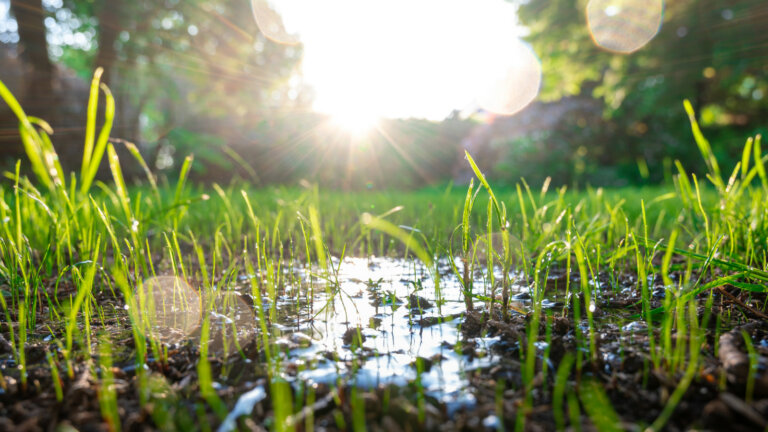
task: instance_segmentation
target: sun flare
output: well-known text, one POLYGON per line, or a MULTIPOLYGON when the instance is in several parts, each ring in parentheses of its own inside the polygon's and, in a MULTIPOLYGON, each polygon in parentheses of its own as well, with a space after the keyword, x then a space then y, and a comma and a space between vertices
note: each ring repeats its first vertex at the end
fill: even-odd
POLYGON ((426 0, 418 2, 399 0, 364 2, 353 0, 329 0, 322 2, 307 0, 252 0, 257 22, 272 41, 290 44, 299 41, 302 47, 301 75, 304 81, 315 90, 314 109, 332 116, 341 127, 352 132, 360 132, 370 128, 377 117, 396 118, 421 118, 440 121, 456 110, 471 112, 480 108, 510 115, 527 105, 536 95, 539 85, 539 64, 535 56, 519 39, 525 31, 517 25, 516 6, 503 0, 465 1, 426 0), (492 105, 487 106, 487 94, 494 94, 492 105), (532 65, 517 65, 522 58, 532 65), (496 74, 489 79, 487 71, 496 74))
POLYGON ((349 109, 339 109, 332 112, 330 119, 331 123, 337 128, 355 138, 364 137, 371 133, 377 126, 380 120, 380 116, 369 111, 349 109))

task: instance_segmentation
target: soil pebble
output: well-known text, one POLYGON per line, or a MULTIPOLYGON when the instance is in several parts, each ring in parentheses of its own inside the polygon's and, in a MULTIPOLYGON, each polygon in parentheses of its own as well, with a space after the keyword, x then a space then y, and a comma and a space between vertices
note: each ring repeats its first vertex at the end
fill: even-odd
POLYGON ((355 345, 360 346, 366 339, 365 335, 362 332, 362 328, 358 327, 352 327, 345 331, 342 337, 342 339, 345 345, 355 345))
POLYGON ((423 310, 432 308, 433 304, 429 301, 423 297, 413 294, 409 296, 408 305, 410 309, 416 309, 423 310))
POLYGON ((474 311, 467 312, 467 314, 462 325, 462 332, 466 338, 470 338, 477 337, 482 329, 482 318, 479 313, 474 311))

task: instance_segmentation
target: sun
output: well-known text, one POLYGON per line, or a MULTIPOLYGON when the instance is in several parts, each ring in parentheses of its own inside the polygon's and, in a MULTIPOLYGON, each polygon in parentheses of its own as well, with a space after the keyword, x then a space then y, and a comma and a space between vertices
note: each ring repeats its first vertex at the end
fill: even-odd
POLYGON ((363 109, 355 109, 351 107, 353 109, 342 109, 334 110, 330 114, 330 122, 337 128, 355 138, 362 138, 368 136, 378 125, 381 119, 380 115, 374 113, 363 109))
POLYGON ((538 70, 534 67, 517 67, 520 61, 537 61, 534 55, 520 52, 518 39, 527 31, 517 24, 517 5, 505 0, 424 0, 420 1, 398 0, 362 2, 358 0, 251 0, 259 4, 267 4, 279 14, 283 24, 272 28, 277 16, 267 8, 253 8, 257 23, 274 41, 289 44, 301 42, 300 71, 303 83, 312 88, 314 96, 312 106, 315 111, 333 116, 341 129, 356 133, 367 132, 380 116, 386 118, 414 118, 441 121, 456 109, 470 113, 480 107, 492 111, 498 106, 483 106, 485 95, 490 94, 504 114, 511 114, 526 105, 538 90, 539 77, 527 74, 538 70), (509 100, 517 101, 511 107, 509 100))

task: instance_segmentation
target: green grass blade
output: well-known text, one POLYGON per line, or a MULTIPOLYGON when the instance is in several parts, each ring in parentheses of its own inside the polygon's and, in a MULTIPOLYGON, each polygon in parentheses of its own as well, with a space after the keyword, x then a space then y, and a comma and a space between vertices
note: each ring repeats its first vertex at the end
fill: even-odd
POLYGON ((688 115, 695 141, 710 171, 713 183, 721 191, 725 189, 717 160, 713 153, 709 142, 704 136, 699 127, 694 110, 689 100, 684 100, 684 106, 685 110, 688 115))
POLYGON ((579 393, 582 403, 590 419, 599 431, 604 432, 619 432, 623 430, 620 418, 613 408, 611 402, 598 383, 589 380, 582 383, 579 393))
POLYGON ((309 215, 310 225, 318 263, 323 270, 327 270, 327 262, 325 252, 325 250, 322 239, 322 231, 317 210, 314 206, 310 206, 309 211, 309 215))
POLYGON ((151 170, 138 149, 135 144, 125 141, 124 143, 129 152, 140 165, 145 173, 146 177, 149 182, 153 192, 158 200, 159 202, 160 198, 159 191, 155 177, 152 173, 151 170))
POLYGON ((115 182, 116 192, 120 200, 120 204, 126 217, 126 221, 130 222, 132 217, 130 206, 130 199, 128 195, 127 189, 122 172, 118 156, 112 144, 108 144, 107 148, 109 165, 115 182))
POLYGON ((502 212, 498 201, 495 196, 491 187, 486 178, 474 161, 469 152, 465 150, 465 155, 473 171, 478 179, 485 188, 489 195, 496 211, 497 216, 500 227, 504 229, 504 224, 502 220, 502 212))
POLYGON ((52 188, 52 181, 44 165, 42 157, 42 140, 35 129, 19 103, 19 102, 0 79, 0 96, 6 103, 19 120, 19 129, 23 145, 32 166, 33 171, 38 177, 41 182, 48 188, 52 188))
POLYGON ((191 154, 185 158, 180 171, 179 177, 174 198, 174 202, 180 202, 186 180, 190 171, 194 158, 191 154))
POLYGON ((411 233, 408 232, 383 219, 379 218, 368 213, 363 213, 361 220, 362 225, 374 229, 380 230, 402 242, 406 246, 408 250, 412 251, 428 268, 432 268, 433 259, 411 233))
POLYGON ((764 190, 768 190, 768 174, 767 176, 761 152, 761 135, 757 135, 754 140, 753 147, 754 158, 755 166, 762 183, 764 190))
POLYGON ((470 228, 471 230, 470 219, 471 213, 474 202, 473 190, 474 182, 471 178, 465 199, 462 217, 462 249, 464 253, 468 252, 470 237, 470 228))
POLYGON ((753 145, 753 138, 749 137, 747 140, 742 153, 741 168, 741 177, 743 181, 748 173, 749 167, 749 163, 753 145))
POLYGON ((33 170, 39 181, 45 185, 49 189, 53 190, 53 182, 44 164, 42 155, 41 138, 28 121, 20 123, 19 130, 23 146, 28 157, 33 170))
POLYGON ((81 194, 86 195, 98 171, 109 137, 113 123, 115 111, 115 101, 110 91, 106 85, 102 84, 100 87, 104 93, 106 100, 104 124, 100 132, 95 146, 92 150, 92 154, 89 160, 86 169, 81 176, 81 194))
POLYGON ((100 80, 104 70, 100 66, 94 73, 91 83, 87 111, 87 115, 85 139, 83 154, 83 158, 81 170, 81 177, 85 177, 86 173, 88 172, 92 157, 95 138, 96 121, 98 105, 98 92, 100 80))

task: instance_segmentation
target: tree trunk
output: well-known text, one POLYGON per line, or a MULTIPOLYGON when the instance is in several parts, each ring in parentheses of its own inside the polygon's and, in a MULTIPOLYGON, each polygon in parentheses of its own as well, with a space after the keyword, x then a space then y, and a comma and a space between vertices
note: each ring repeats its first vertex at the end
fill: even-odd
POLYGON ((109 0, 103 1, 98 16, 99 26, 98 45, 99 49, 94 67, 101 67, 105 70, 102 76, 102 81, 111 86, 112 71, 116 58, 115 42, 119 34, 122 30, 121 13, 123 0, 109 0))
MULTIPOLYGON (((24 89, 18 95, 23 108, 27 114, 41 118, 52 124, 54 123, 57 104, 57 99, 54 94, 54 66, 48 56, 48 51, 44 21, 44 11, 42 7, 42 0, 11 0, 10 9, 18 24, 19 44, 19 58, 23 61, 19 71, 22 75, 20 82, 24 89)), ((0 158, 6 161, 24 158, 24 151, 18 131, 18 120, 12 112, 3 110, 0 119, 0 158)))
POLYGON ((44 11, 42 5, 42 0, 11 0, 11 10, 18 24, 19 41, 21 48, 20 55, 27 65, 31 69, 25 79, 26 94, 23 104, 27 113, 43 118, 50 123, 54 123, 53 115, 56 111, 56 103, 53 90, 54 67, 49 58, 44 21, 44 11))

